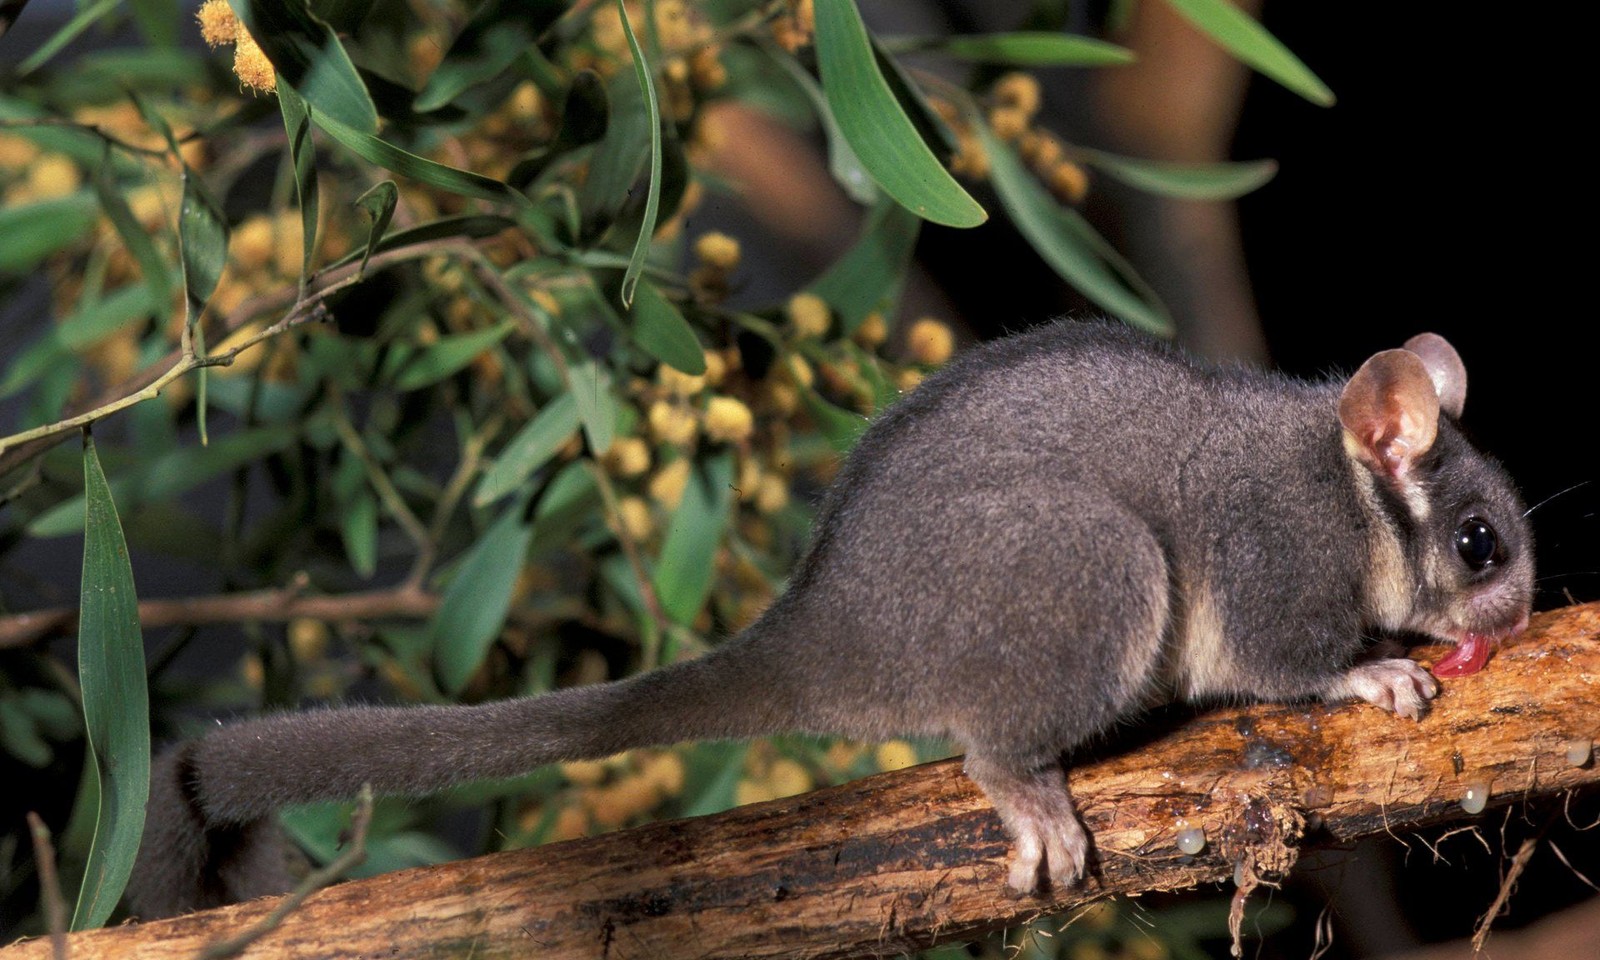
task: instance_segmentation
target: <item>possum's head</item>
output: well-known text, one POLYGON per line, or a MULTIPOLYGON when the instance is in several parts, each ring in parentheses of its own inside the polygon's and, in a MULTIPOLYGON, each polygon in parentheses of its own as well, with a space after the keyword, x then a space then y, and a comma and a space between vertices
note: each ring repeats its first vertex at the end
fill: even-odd
POLYGON ((1437 676, 1458 676, 1482 669, 1495 639, 1517 633, 1526 626, 1533 592, 1533 543, 1521 499, 1502 466, 1476 449, 1456 427, 1466 395, 1466 372, 1456 351, 1440 336, 1424 333, 1407 341, 1404 349, 1383 351, 1369 359, 1344 387, 1339 406, 1345 449, 1351 458, 1372 522, 1373 560, 1368 587, 1368 612, 1379 626, 1416 632, 1457 644, 1455 649, 1434 667, 1437 676))

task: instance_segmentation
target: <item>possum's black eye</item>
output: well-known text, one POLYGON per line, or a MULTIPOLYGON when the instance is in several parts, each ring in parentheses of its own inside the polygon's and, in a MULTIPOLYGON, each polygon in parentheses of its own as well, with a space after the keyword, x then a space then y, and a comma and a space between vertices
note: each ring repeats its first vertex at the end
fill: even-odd
POLYGON ((1459 556, 1466 565, 1474 571, 1481 570, 1500 559, 1500 549, 1499 540, 1495 531, 1489 524, 1480 518, 1472 517, 1463 522, 1455 531, 1455 545, 1459 556))

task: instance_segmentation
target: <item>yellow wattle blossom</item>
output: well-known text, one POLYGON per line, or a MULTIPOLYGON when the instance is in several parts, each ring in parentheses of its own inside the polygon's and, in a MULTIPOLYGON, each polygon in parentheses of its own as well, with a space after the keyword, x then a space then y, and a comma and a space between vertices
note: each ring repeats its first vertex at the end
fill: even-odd
POLYGON ((856 342, 867 349, 873 349, 884 343, 888 336, 888 328, 885 320, 881 312, 875 311, 866 316, 857 328, 853 336, 856 342))
POLYGON ((1063 160, 1048 172, 1047 185, 1058 200, 1070 204, 1081 203, 1086 196, 1089 188, 1089 176, 1083 168, 1069 160, 1063 160))
POLYGON ((660 468, 647 483, 649 497, 668 509, 676 509, 681 502, 690 476, 690 461, 686 458, 680 458, 660 468))
POLYGON ((875 757, 878 768, 885 771, 901 769, 917 764, 917 759, 915 749, 911 744, 903 740, 894 740, 882 744, 876 748, 875 757))
POLYGON ((1017 139, 1028 129, 1029 117, 1019 108, 1001 106, 990 109, 988 116, 989 125, 999 139, 1009 142, 1017 139))
POLYGON ((828 331, 831 321, 831 313, 827 303, 820 297, 811 293, 804 292, 793 295, 787 302, 786 313, 791 325, 799 336, 805 338, 814 338, 823 336, 828 331))
POLYGON ((652 404, 647 413, 647 418, 652 436, 659 442, 679 446, 687 446, 693 442, 698 426, 692 411, 685 405, 667 400, 659 400, 652 404))
POLYGON ((680 398, 690 397, 700 392, 706 385, 707 379, 705 375, 697 376, 686 374, 664 363, 658 370, 657 380, 668 392, 680 398))
POLYGON ((619 477, 629 478, 641 475, 649 470, 651 459, 649 446, 642 438, 625 436, 616 438, 603 456, 603 462, 608 469, 619 477))
POLYGON ((738 443, 748 439, 754 428, 754 417, 749 407, 740 400, 725 396, 713 396, 708 403, 705 412, 705 430, 708 437, 713 440, 738 443))
POLYGON ((618 503, 618 519, 624 532, 631 540, 638 541, 647 539, 653 531, 654 525, 649 505, 641 498, 636 496, 629 496, 621 499, 618 503))
POLYGON ((244 29, 227 0, 206 0, 198 10, 196 16, 200 26, 202 39, 213 49, 222 45, 235 42, 244 29))
POLYGON ((739 240, 720 232, 710 232, 699 236, 694 245, 694 252, 697 258, 707 266, 723 271, 730 271, 736 267, 740 260, 741 252, 739 240))
POLYGON ((1020 72, 1011 72, 998 79, 992 89, 992 94, 999 104, 1019 110, 1027 117, 1032 117, 1038 110, 1041 104, 1041 93, 1038 81, 1032 75, 1020 72))
POLYGON ((922 318, 915 322, 910 329, 907 336, 908 351, 917 362, 931 365, 942 364, 952 355, 954 348, 954 335, 950 328, 942 322, 929 318, 922 318))
POLYGON ((276 89, 276 75, 273 66, 257 43, 255 39, 241 29, 236 48, 233 68, 235 73, 246 86, 260 92, 273 93, 276 89))

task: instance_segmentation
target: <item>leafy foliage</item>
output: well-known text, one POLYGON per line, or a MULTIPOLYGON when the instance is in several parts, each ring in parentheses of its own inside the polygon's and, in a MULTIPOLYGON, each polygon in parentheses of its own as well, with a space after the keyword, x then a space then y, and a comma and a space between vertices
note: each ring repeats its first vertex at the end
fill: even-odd
MULTIPOLYGON (((1032 125, 1039 92, 1029 76, 975 71, 970 89, 904 69, 892 51, 932 50, 981 64, 1116 66, 1126 50, 1093 38, 1031 33, 877 41, 850 0, 678 2, 375 4, 361 0, 209 0, 199 16, 211 53, 197 53, 183 4, 88 2, 0 85, 0 285, 47 291, 54 320, 0 369, 0 394, 16 413, 0 443, 5 549, 82 532, 87 538, 75 685, 67 652, 1 633, 0 728, 3 758, 52 779, 42 796, 72 797, 84 754, 91 772, 62 843, 67 877, 82 885, 79 925, 106 922, 137 841, 150 723, 129 562, 214 574, 222 607, 253 590, 283 589, 283 612, 235 617, 259 644, 232 675, 199 688, 166 669, 196 632, 179 629, 149 669, 157 728, 183 730, 182 702, 235 712, 374 689, 397 701, 481 700, 606 679, 697 653, 760 615, 805 541, 809 499, 875 413, 949 356, 951 332, 928 320, 906 349, 889 345, 904 276, 924 220, 964 227, 1005 216, 1068 283, 1126 320, 1164 330, 1166 309, 1075 209, 1090 164, 1139 187, 1186 197, 1233 197, 1272 175, 1265 164, 1183 168, 1083 151, 1032 125), (685 232, 704 196, 727 187, 706 165, 718 144, 715 107, 739 101, 827 139, 831 171, 849 197, 870 207, 858 241, 789 298, 736 306, 742 251, 734 237, 685 232), (145 45, 75 55, 74 38, 133 19, 145 45), (320 618, 294 612, 303 597, 367 603, 361 616, 320 618), (52 446, 75 432, 95 419, 99 454, 52 446)), ((425 804, 381 808, 372 832, 373 866, 426 862, 462 853, 432 835, 429 815, 443 805, 494 802, 483 848, 514 846, 791 793, 937 754, 938 745, 860 745, 783 739, 751 745, 710 744, 567 765, 425 804)), ((1177 6, 1244 58, 1312 95, 1315 80, 1258 28, 1200 2, 1177 6)), ((290 813, 285 822, 314 858, 330 856, 338 811, 321 808, 290 813)), ((0 865, 0 916, 28 917, 38 892, 31 872, 0 865)), ((26 862, 26 841, 0 847, 0 856, 26 862)))

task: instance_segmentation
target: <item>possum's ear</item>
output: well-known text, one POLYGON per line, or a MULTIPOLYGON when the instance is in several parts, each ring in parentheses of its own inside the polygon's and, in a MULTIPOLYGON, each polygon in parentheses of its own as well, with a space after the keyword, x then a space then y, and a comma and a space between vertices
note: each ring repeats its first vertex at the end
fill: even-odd
POLYGON ((1339 403, 1339 416, 1344 429, 1345 444, 1350 453, 1380 475, 1396 480, 1404 478, 1414 463, 1430 449, 1437 435, 1441 401, 1424 359, 1407 349, 1381 351, 1369 359, 1346 384, 1339 403))
POLYGON ((1449 342, 1437 334, 1424 333, 1414 336, 1405 342, 1404 349, 1419 356, 1426 367, 1438 396, 1441 410, 1452 418, 1459 419, 1463 411, 1467 384, 1466 370, 1457 352, 1449 342))

